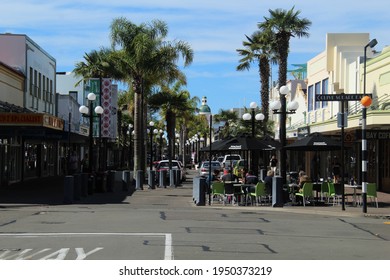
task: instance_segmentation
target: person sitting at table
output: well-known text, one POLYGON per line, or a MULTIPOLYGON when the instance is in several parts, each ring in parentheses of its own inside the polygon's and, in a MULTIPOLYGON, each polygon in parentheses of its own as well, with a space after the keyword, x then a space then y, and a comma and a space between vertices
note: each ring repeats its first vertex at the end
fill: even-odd
POLYGON ((237 181, 238 177, 233 174, 231 168, 228 168, 227 173, 222 176, 222 181, 225 182, 230 182, 237 181))
POLYGON ((306 182, 310 182, 311 181, 309 176, 307 175, 305 171, 302 170, 299 172, 298 183, 299 188, 302 188, 304 183, 306 182))
POLYGON ((272 197, 272 183, 274 175, 274 171, 272 170, 268 170, 267 175, 264 179, 265 186, 267 194, 271 195, 272 197))
POLYGON ((253 185, 258 183, 258 178, 254 173, 252 170, 249 170, 245 177, 244 184, 253 184, 253 185))
POLYGON ((220 170, 215 169, 211 175, 211 181, 208 175, 206 181, 210 187, 211 189, 211 184, 216 181, 221 181, 220 176, 219 177, 220 170))
MULTIPOLYGON (((298 190, 300 193, 303 192, 303 187, 304 183, 309 182, 311 182, 311 180, 309 176, 305 172, 301 170, 299 173, 299 177, 298 182, 299 190, 298 190)), ((297 196, 297 201, 299 204, 303 204, 303 198, 301 196, 297 196)), ((307 201, 306 203, 308 204, 311 203, 307 201)))

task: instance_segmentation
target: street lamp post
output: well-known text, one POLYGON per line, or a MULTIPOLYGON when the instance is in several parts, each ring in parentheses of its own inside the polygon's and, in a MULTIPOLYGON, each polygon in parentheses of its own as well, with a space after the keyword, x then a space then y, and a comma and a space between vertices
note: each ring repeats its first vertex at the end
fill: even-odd
POLYGON ((160 149, 160 155, 159 159, 162 160, 163 156, 162 158, 163 152, 163 138, 164 132, 161 128, 158 132, 160 137, 159 141, 160 149))
POLYGON ((280 118, 279 137, 281 142, 280 159, 280 175, 282 178, 282 184, 285 185, 286 181, 286 152, 285 148, 286 144, 286 115, 295 113, 299 106, 298 102, 294 100, 288 104, 286 109, 286 95, 290 93, 289 87, 285 86, 281 86, 279 90, 280 101, 276 100, 276 101, 271 102, 270 107, 273 111, 274 114, 279 114, 280 118))
POLYGON ((129 170, 132 170, 132 135, 134 131, 133 130, 133 125, 131 124, 128 125, 128 129, 127 133, 129 137, 129 151, 128 155, 129 159, 128 160, 129 170))
MULTIPOLYGON (((89 102, 89 109, 87 106, 83 105, 79 107, 79 112, 85 117, 89 117, 89 172, 93 173, 93 103, 96 99, 96 95, 93 93, 89 93, 87 97, 87 98, 89 102)), ((100 106, 96 106, 94 111, 100 118, 100 116, 103 112, 103 108, 100 106)))
MULTIPOLYGON (((367 172, 367 162, 368 156, 367 151, 366 128, 366 124, 367 106, 362 102, 363 107, 362 110, 362 167, 361 171, 362 183, 362 195, 363 209, 363 213, 367 213, 367 184, 368 179, 367 172)), ((366 95, 366 71, 367 49, 368 47, 373 48, 377 44, 377 40, 373 38, 364 48, 364 63, 363 72, 364 70, 363 77, 363 94, 366 95)), ((371 103, 370 99, 368 103, 367 101, 368 107, 371 103)), ((362 101, 364 97, 363 96, 362 101)))
MULTIPOLYGON (((251 124, 252 132, 251 130, 252 136, 252 138, 255 138, 255 120, 259 121, 263 121, 264 119, 264 115, 261 113, 259 113, 255 115, 255 111, 257 107, 257 103, 256 102, 252 102, 250 103, 251 115, 250 113, 246 113, 242 115, 243 120, 247 121, 251 120, 251 124)), ((255 172, 255 174, 257 174, 257 170, 255 170, 255 163, 254 156, 255 152, 253 151, 251 151, 251 156, 252 154, 251 161, 251 170, 255 172)))
POLYGON ((211 146, 212 142, 212 118, 211 109, 207 104, 207 97, 203 97, 202 100, 202 104, 199 110, 199 114, 202 115, 209 116, 209 163, 209 180, 208 189, 207 191, 209 195, 209 206, 211 203, 211 185, 212 179, 211 168, 212 154, 211 156, 212 150, 211 146))
POLYGON ((151 121, 149 122, 150 142, 150 170, 153 170, 153 137, 154 123, 155 122, 151 121))

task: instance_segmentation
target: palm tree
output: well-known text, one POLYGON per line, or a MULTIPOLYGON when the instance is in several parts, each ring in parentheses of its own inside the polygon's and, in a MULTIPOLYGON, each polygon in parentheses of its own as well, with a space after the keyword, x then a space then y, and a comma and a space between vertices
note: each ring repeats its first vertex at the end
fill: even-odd
POLYGON ((239 71, 249 70, 252 62, 256 62, 258 63, 260 78, 261 87, 260 94, 262 107, 262 111, 265 117, 264 119, 264 123, 268 122, 269 116, 269 87, 270 67, 270 63, 276 63, 273 55, 273 51, 276 47, 272 44, 273 40, 273 34, 268 30, 266 31, 258 31, 253 33, 251 37, 246 36, 247 40, 243 42, 244 49, 237 49, 237 51, 242 58, 239 60, 240 64, 235 68, 239 71))
POLYGON ((219 114, 214 115, 214 121, 217 122, 224 122, 224 127, 222 131, 220 132, 221 136, 220 138, 224 139, 225 138, 231 135, 235 137, 238 119, 238 115, 235 111, 227 110, 220 109, 218 113, 219 114))
MULTIPOLYGON (((76 63, 75 68, 73 71, 77 76, 81 76, 82 78, 77 84, 93 78, 99 78, 99 85, 100 89, 99 96, 100 104, 101 106, 102 84, 102 77, 111 77, 117 75, 116 69, 111 62, 111 50, 106 48, 102 48, 98 51, 94 50, 84 55, 84 61, 76 63)), ((107 150, 105 144, 102 152, 101 147, 101 143, 99 143, 99 172, 101 168, 104 170, 106 169, 107 161, 105 160, 107 157, 107 150)), ((91 161, 93 159, 93 154, 89 155, 91 161)), ((105 142, 108 138, 104 138, 105 142)))
MULTIPOLYGON (((278 72, 278 86, 280 87, 286 85, 287 79, 287 67, 290 37, 296 37, 300 38, 309 36, 308 30, 312 22, 307 19, 299 17, 301 11, 294 11, 294 7, 289 10, 278 9, 274 10, 269 10, 270 14, 270 17, 264 17, 265 21, 258 24, 259 30, 270 31, 274 34, 274 42, 276 45, 276 50, 279 67, 278 72)), ((286 165, 286 152, 284 148, 286 144, 286 114, 280 114, 280 130, 279 130, 282 148, 281 150, 280 159, 281 166, 280 173, 283 179, 283 183, 285 183, 286 165)), ((281 97, 281 111, 286 113, 286 97, 281 97)))
POLYGON ((150 96, 148 101, 151 108, 155 110, 160 110, 166 122, 169 149, 168 150, 169 166, 171 170, 171 163, 172 157, 174 153, 174 143, 175 135, 176 119, 178 115, 182 115, 181 111, 182 112, 195 112, 195 108, 193 107, 191 102, 189 102, 190 98, 190 93, 186 90, 182 90, 181 88, 183 84, 181 82, 177 82, 171 89, 169 86, 162 86, 160 91, 154 95, 150 96))
POLYGON ((274 46, 276 46, 276 50, 279 67, 278 80, 279 86, 285 85, 287 80, 287 65, 289 48, 290 38, 293 37, 309 37, 309 33, 307 32, 311 24, 311 21, 305 18, 299 18, 301 11, 294 11, 294 7, 289 10, 280 9, 270 10, 270 17, 264 17, 265 21, 258 24, 259 29, 265 32, 270 31, 274 34, 274 46))
POLYGON ((156 20, 151 22, 151 24, 143 24, 137 25, 122 17, 113 20, 111 27, 111 41, 113 49, 120 46, 121 50, 116 52, 116 58, 117 66, 120 70, 122 74, 120 80, 125 81, 131 84, 134 91, 134 104, 135 108, 134 113, 134 170, 144 170, 144 165, 142 165, 145 119, 143 111, 146 93, 149 92, 153 85, 163 81, 171 81, 177 79, 185 81, 185 77, 176 64, 181 55, 184 62, 184 66, 188 66, 193 61, 193 52, 189 45, 182 41, 176 42, 169 42, 165 41, 168 31, 167 25, 162 21, 156 20))

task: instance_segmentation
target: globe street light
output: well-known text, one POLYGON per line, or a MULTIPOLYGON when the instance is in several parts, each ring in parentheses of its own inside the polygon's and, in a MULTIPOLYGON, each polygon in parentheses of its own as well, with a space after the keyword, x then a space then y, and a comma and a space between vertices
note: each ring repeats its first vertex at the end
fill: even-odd
MULTIPOLYGON (((363 106, 362 111, 362 168, 361 172, 362 182, 362 193, 363 209, 363 213, 367 213, 367 176, 367 157, 368 159, 367 151, 366 128, 366 120, 367 108, 371 103, 371 99, 366 102, 361 102, 363 106)), ((364 70, 363 77, 363 94, 366 95, 366 65, 367 55, 366 55, 368 47, 373 48, 377 44, 377 40, 373 38, 364 48, 364 63, 363 72, 364 70)), ((368 96, 362 97, 362 101, 365 98, 368 96)), ((367 97, 370 99, 372 98, 367 97)))
MULTIPOLYGON (((251 114, 249 113, 244 113, 242 117, 244 121, 248 121, 251 120, 252 132, 251 130, 252 136, 252 138, 255 138, 255 119, 258 121, 263 121, 265 117, 264 118, 264 114, 260 113, 259 113, 255 115, 255 111, 257 108, 257 103, 255 102, 251 102, 250 104, 251 114)), ((255 153, 252 149, 251 154, 251 170, 255 172, 257 175, 257 170, 255 170, 255 159, 254 161, 255 155, 254 157, 255 153)))
POLYGON ((211 164, 212 156, 211 154, 212 150, 211 146, 212 142, 212 118, 211 109, 207 104, 207 97, 203 97, 202 100, 202 104, 200 108, 199 109, 199 114, 202 115, 209 116, 209 163, 209 175, 208 179, 209 181, 208 186, 209 202, 209 206, 211 203, 211 184, 212 180, 211 171, 211 164))
MULTIPOLYGON (((93 93, 88 93, 87 98, 89 103, 89 107, 83 105, 79 107, 79 112, 85 117, 89 117, 89 172, 93 173, 93 103, 96 99, 96 95, 93 93)), ((98 115, 100 120, 100 117, 103 112, 103 108, 100 106, 96 106, 94 112, 98 115)), ((99 130, 100 132, 100 127, 99 130)))
POLYGON ((257 103, 255 102, 251 102, 250 105, 251 110, 251 114, 247 113, 243 114, 242 119, 243 117, 243 120, 247 121, 251 120, 252 128, 252 137, 255 137, 255 120, 262 121, 263 121, 265 117, 264 116, 262 113, 259 113, 255 115, 255 111, 257 107, 257 103))
POLYGON ((285 185, 286 181, 286 152, 285 148, 286 144, 286 115, 295 113, 299 106, 298 102, 294 100, 290 102, 287 106, 288 113, 286 110, 286 95, 290 93, 289 87, 285 86, 281 86, 279 90, 280 100, 275 100, 270 103, 270 107, 273 111, 274 114, 279 114, 280 118, 279 125, 280 123, 279 132, 279 137, 281 141, 280 160, 280 174, 282 178, 282 184, 285 185))

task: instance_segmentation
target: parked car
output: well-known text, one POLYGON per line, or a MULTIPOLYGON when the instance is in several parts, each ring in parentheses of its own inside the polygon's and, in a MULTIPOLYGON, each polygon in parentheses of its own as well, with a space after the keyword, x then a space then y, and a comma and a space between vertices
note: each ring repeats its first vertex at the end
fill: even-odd
POLYGON ((224 168, 233 168, 233 161, 237 161, 241 159, 241 156, 238 154, 228 154, 230 155, 225 155, 223 160, 222 164, 224 168))
POLYGON ((218 160, 221 164, 221 166, 224 159, 224 156, 220 156, 217 158, 217 162, 218 160))
MULTIPOLYGON (((209 164, 210 162, 208 161, 203 161, 200 168, 200 175, 203 176, 208 176, 210 168, 209 170, 209 164)), ((223 169, 221 163, 218 161, 211 161, 211 170, 212 174, 215 170, 223 171, 221 170, 223 169)))
MULTIPOLYGON (((161 160, 156 167, 156 171, 159 172, 165 170, 167 171, 167 178, 169 179, 170 174, 169 173, 169 160, 161 160)), ((181 179, 180 177, 181 182, 184 182, 186 179, 186 175, 184 171, 183 166, 181 162, 176 160, 172 160, 172 169, 177 169, 181 170, 181 179)))

